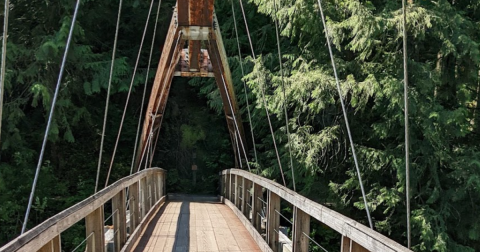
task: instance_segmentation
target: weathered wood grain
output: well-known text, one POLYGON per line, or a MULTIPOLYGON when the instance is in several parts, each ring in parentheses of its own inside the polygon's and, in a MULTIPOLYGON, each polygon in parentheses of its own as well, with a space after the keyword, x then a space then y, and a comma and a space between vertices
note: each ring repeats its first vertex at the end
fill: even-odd
POLYGON ((235 169, 230 169, 222 172, 222 174, 230 174, 242 176, 278 195, 282 198, 317 220, 323 223, 339 233, 351 239, 369 251, 387 252, 404 251, 412 251, 385 236, 369 228, 364 225, 353 220, 324 206, 313 201, 293 191, 265 178, 256 175, 243 170, 235 169))
POLYGON ((164 169, 154 168, 150 168, 122 179, 114 183, 88 198, 67 209, 52 217, 8 243, 0 249, 0 252, 25 251, 27 252, 36 251, 74 224, 83 219, 89 214, 103 205, 107 201, 109 200, 121 190, 135 183, 144 177, 149 176, 157 172, 164 172, 164 169))

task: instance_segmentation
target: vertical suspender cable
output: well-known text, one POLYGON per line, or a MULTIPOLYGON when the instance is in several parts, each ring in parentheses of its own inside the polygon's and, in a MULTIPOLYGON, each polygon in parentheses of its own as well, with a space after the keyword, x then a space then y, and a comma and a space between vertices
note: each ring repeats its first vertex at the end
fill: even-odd
MULTIPOLYGON (((270 118, 270 115, 268 111, 267 103, 265 97, 264 86, 261 90, 262 98, 264 105, 271 134, 278 163, 280 171, 284 186, 286 187, 286 183, 282 166, 277 146, 273 129, 270 118)), ((256 60, 256 56, 254 50, 252 41, 248 26, 248 24, 245 13, 243 5, 242 0, 239 0, 247 32, 249 42, 253 59, 256 60)))
POLYGON ((21 233, 22 235, 25 231, 34 195, 39 174, 42 164, 47 141, 48 139, 48 134, 53 120, 53 116, 58 95, 64 71, 69 50, 73 35, 76 20, 81 1, 77 0, 74 12, 68 37, 66 44, 65 51, 63 57, 59 75, 57 82, 55 91, 50 110, 49 116, 40 154, 32 187, 27 208, 24 221, 22 227, 21 233))
MULTIPOLYGON (((229 104, 230 110, 232 114, 233 119, 235 128, 236 128, 236 134, 239 134, 239 128, 234 109, 233 108, 232 102, 229 95, 227 93, 226 97, 229 104)), ((226 92, 228 92, 228 90, 226 82, 224 78, 224 76, 220 67, 220 62, 219 56, 216 51, 217 50, 213 50, 213 54, 215 54, 216 64, 218 66, 222 81, 226 92)), ((237 139, 240 139, 240 144, 247 162, 246 163, 249 170, 249 172, 251 172, 251 168, 248 160, 248 156, 246 152, 245 146, 241 137, 240 135, 237 139)), ((211 43, 209 39, 208 41, 209 45, 211 43)), ((209 48, 212 48, 211 44, 209 48)))
MULTIPOLYGON (((158 115, 160 107, 161 102, 158 102, 156 109, 155 115, 151 115, 153 119, 152 118, 151 126, 149 130, 148 134, 150 134, 154 132, 154 127, 155 121, 158 115)), ((172 56, 172 57, 168 66, 169 68, 166 76, 170 76, 174 67, 172 69, 171 65, 178 59, 172 56)), ((175 51, 179 45, 181 40, 182 40, 182 32, 180 32, 179 37, 178 36, 174 49, 175 51)), ((161 92, 159 97, 163 97, 166 89, 166 85, 163 85, 162 88, 162 92, 161 92)), ((140 168, 140 165, 143 160, 143 155, 142 153, 142 157, 139 162, 138 161, 139 167, 137 168, 137 172, 140 168)), ((160 123, 163 121, 163 112, 162 115, 160 123)), ((155 144, 156 146, 158 138, 158 133, 155 144)), ((166 78, 162 81, 171 81, 170 79, 166 80, 166 78)), ((153 138, 149 140, 153 141, 153 138)), ((148 162, 148 160, 145 161, 148 162)))
POLYGON ((3 112, 3 108, 4 86, 5 82, 6 58, 7 49, 8 29, 8 24, 9 4, 9 0, 5 0, 4 19, 3 39, 2 44, 2 54, 1 63, 0 84, 0 137, 1 135, 1 131, 3 112))
POLYGON ((373 224, 371 218, 369 209, 363 184, 356 154, 353 140, 349 124, 346 108, 344 102, 342 93, 339 82, 335 63, 330 40, 322 7, 321 0, 318 0, 318 3, 320 11, 322 22, 324 26, 324 30, 332 65, 334 72, 335 79, 340 101, 342 106, 342 109, 345 121, 345 125, 347 129, 348 135, 353 156, 357 172, 359 182, 364 202, 364 204, 368 219, 369 223, 371 229, 373 229, 373 224))
POLYGON ((158 23, 160 9, 162 1, 160 0, 158 5, 153 34, 151 47, 150 52, 145 81, 143 94, 142 99, 140 114, 138 122, 136 137, 134 145, 134 150, 132 158, 132 162, 131 167, 130 174, 132 174, 134 165, 135 163, 136 153, 138 145, 138 141, 141 127, 141 120, 143 116, 143 110, 146 94, 147 87, 149 76, 149 74, 153 52, 154 45, 158 23))
POLYGON ((96 193, 98 189, 99 178, 101 166, 103 150, 105 134, 108 114, 109 102, 110 95, 111 89, 111 85, 113 77, 113 73, 115 60, 116 52, 118 37, 120 20, 121 16, 121 12, 123 1, 124 0, 120 0, 119 2, 119 6, 117 18, 116 28, 113 49, 111 63, 110 72, 107 91, 106 104, 105 108, 103 126, 101 138, 101 142, 100 146, 98 163, 96 179, 95 190, 94 192, 96 193))
MULTIPOLYGON (((292 177, 293 186, 293 190, 296 191, 296 187, 294 170, 291 145, 291 140, 289 126, 289 122, 287 108, 287 104, 285 87, 284 74, 282 59, 281 47, 280 46, 279 25, 276 15, 274 15, 276 34, 278 53, 280 70, 281 74, 282 89, 283 93, 283 100, 284 100, 283 104, 285 116, 286 130, 288 141, 288 145, 290 162, 292 177)), ((276 2, 275 0, 272 2, 274 3, 274 7, 275 13, 278 13, 276 2)))
POLYGON ((235 14, 235 10, 233 0, 231 0, 232 9, 232 13, 234 21, 234 27, 235 31, 238 50, 239 56, 239 62, 242 74, 242 78, 244 89, 245 94, 247 111, 250 125, 250 129, 252 137, 253 147, 254 152, 255 162, 258 162, 255 140, 252 121, 250 108, 248 95, 246 83, 244 79, 245 75, 242 59, 238 33, 237 23, 235 14))
POLYGON ((135 65, 133 74, 132 76, 128 94, 127 97, 126 102, 123 113, 119 129, 111 160, 104 187, 107 187, 109 180, 114 161, 122 130, 130 98, 131 93, 133 86, 137 70, 140 59, 141 53, 143 46, 149 22, 154 0, 152 0, 150 6, 142 37, 135 65))
POLYGON ((410 164, 409 157, 409 128, 408 107, 409 109, 408 102, 408 76, 407 53, 407 38, 406 15, 406 1, 402 0, 403 18, 403 46, 404 80, 404 99, 405 107, 404 111, 405 115, 404 114, 405 120, 405 154, 406 176, 406 196, 407 218, 407 232, 408 248, 411 249, 411 237, 410 214, 410 171, 409 162, 410 164))

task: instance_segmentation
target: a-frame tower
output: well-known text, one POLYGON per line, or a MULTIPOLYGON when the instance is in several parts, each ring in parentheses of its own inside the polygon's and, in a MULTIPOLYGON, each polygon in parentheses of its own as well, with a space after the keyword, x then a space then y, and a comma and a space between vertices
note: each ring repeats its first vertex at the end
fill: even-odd
POLYGON ((172 18, 161 56, 145 117, 142 134, 140 139, 137 163, 141 160, 150 144, 155 144, 160 130, 172 82, 173 76, 190 77, 211 77, 215 78, 223 102, 223 106, 235 156, 235 163, 238 168, 242 159, 246 160, 244 154, 247 150, 244 132, 238 106, 236 102, 232 79, 218 23, 214 11, 214 0, 178 0, 172 18))

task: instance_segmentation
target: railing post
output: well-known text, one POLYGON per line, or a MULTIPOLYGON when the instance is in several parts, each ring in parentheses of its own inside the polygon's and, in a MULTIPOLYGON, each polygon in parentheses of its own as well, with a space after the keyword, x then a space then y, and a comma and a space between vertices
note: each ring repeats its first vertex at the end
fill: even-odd
POLYGON ((366 249, 355 242, 349 238, 345 236, 342 236, 341 251, 342 252, 368 252, 370 251, 366 249))
POLYGON ((131 235, 140 222, 139 201, 139 184, 140 183, 136 182, 129 187, 129 201, 130 219, 130 223, 129 232, 131 235))
POLYGON ((162 172, 162 196, 167 196, 167 192, 166 187, 167 186, 166 181, 166 176, 165 172, 162 172))
POLYGON ((241 203, 243 198, 242 191, 243 191, 242 189, 243 181, 241 176, 240 175, 236 175, 236 205, 237 209, 241 210, 241 203))
POLYGON ((238 175, 234 175, 234 182, 235 180, 234 187, 234 196, 233 201, 234 205, 238 208, 238 204, 239 198, 238 200, 239 195, 238 184, 239 184, 238 177, 239 177, 238 175))
POLYGON ((231 195, 231 191, 232 185, 231 174, 229 170, 228 173, 226 175, 226 198, 230 200, 231 202, 232 200, 231 195))
POLYGON ((267 241, 270 246, 274 252, 278 252, 279 228, 280 217, 276 212, 276 211, 280 212, 280 197, 274 193, 269 190, 268 193, 268 204, 267 227, 267 236, 268 240, 267 241))
POLYGON ((155 202, 158 202, 161 198, 161 173, 159 172, 155 174, 156 181, 155 182, 156 195, 156 199, 155 202))
POLYGON ((104 235, 104 216, 103 205, 85 217, 86 229, 87 245, 86 250, 88 252, 104 252, 105 248, 104 235), (91 238, 87 238, 91 235, 92 234, 91 238))
POLYGON ((61 248, 60 235, 58 235, 46 244, 41 248, 37 251, 40 252, 61 252, 61 248))
POLYGON ((126 232, 126 210, 125 193, 125 189, 122 189, 119 193, 112 198, 112 213, 117 212, 111 217, 113 218, 114 234, 114 244, 115 252, 119 252, 124 245, 127 239, 126 232))
POLYGON ((148 197, 148 209, 147 213, 152 208, 154 201, 154 191, 153 180, 153 176, 151 175, 147 175, 147 179, 148 197))
POLYGON ((293 238, 293 252, 299 252, 308 251, 309 245, 309 239, 304 235, 310 235, 310 216, 298 208, 294 206, 294 215, 293 238))
POLYGON ((252 223, 253 225, 260 234, 261 232, 261 219, 259 215, 261 213, 263 204, 259 199, 259 198, 263 198, 262 187, 259 185, 254 183, 253 188, 252 212, 252 223))
POLYGON ((249 179, 243 178, 242 193, 242 199, 243 197, 242 206, 242 211, 245 217, 247 217, 247 219, 250 219, 250 213, 248 204, 250 201, 250 197, 249 190, 251 186, 251 183, 249 179))
POLYGON ((147 210, 146 209, 148 200, 147 191, 146 181, 146 177, 145 177, 140 180, 140 199, 141 213, 140 222, 145 216, 145 214, 149 211, 147 210))
POLYGON ((226 197, 225 196, 225 190, 226 176, 222 174, 224 173, 222 172, 220 172, 220 196, 226 197))
POLYGON ((151 175, 151 179, 152 201, 152 208, 154 204, 155 206, 155 204, 157 200, 157 173, 155 172, 151 175))

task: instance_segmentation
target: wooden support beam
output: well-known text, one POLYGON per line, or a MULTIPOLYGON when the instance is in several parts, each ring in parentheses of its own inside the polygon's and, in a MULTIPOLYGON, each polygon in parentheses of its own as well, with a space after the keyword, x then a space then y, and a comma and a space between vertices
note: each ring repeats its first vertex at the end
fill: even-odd
POLYGON ((254 183, 253 188, 252 213, 252 219, 253 225, 259 233, 262 233, 261 224, 261 218, 259 214, 261 213, 263 205, 259 198, 263 198, 263 196, 262 187, 258 184, 254 183))
POLYGON ((280 197, 276 194, 269 190, 268 197, 268 204, 267 227, 267 241, 269 245, 272 249, 275 252, 279 251, 279 235, 280 215, 276 213, 280 211, 280 197))
MULTIPOLYGON (((217 25, 214 30, 208 43, 208 50, 212 65, 217 85, 219 89, 223 104, 224 112, 227 119, 227 125, 231 135, 232 147, 236 157, 240 154, 243 160, 246 158, 244 153, 241 150, 238 155, 238 151, 234 143, 235 136, 233 134, 237 131, 235 125, 238 125, 238 130, 240 137, 245 149, 247 149, 245 136, 241 117, 241 113, 239 113, 239 108, 235 98, 235 93, 233 83, 225 49, 224 46, 219 26, 217 25), (228 121, 228 116, 232 117, 235 113, 236 120, 236 124, 229 120, 228 121)), ((214 22, 219 23, 215 15, 214 14, 214 22)), ((240 150, 242 149, 241 145, 239 142, 240 150)))
POLYGON ((129 187, 129 204, 130 218, 130 222, 129 233, 131 234, 136 228, 140 222, 141 221, 140 217, 139 206, 139 184, 138 182, 133 184, 129 187))
MULTIPOLYGON (((141 179, 159 172, 165 173, 162 169, 156 168, 150 168, 119 180, 99 192, 53 216, 30 230, 14 239, 7 244, 0 248, 0 251, 25 252, 37 251, 53 240, 63 232, 71 227, 76 223, 85 220, 90 231, 87 235, 89 241, 95 239, 91 230, 97 225, 101 231, 103 238, 103 213, 99 209, 103 209, 104 204, 110 200, 121 191, 139 182, 141 179), (95 224, 95 221, 92 221, 94 213, 94 209, 98 209, 99 220, 99 224, 95 224)), ((94 247, 91 243, 90 248, 94 247)), ((164 174, 164 179, 167 174, 164 174)))
POLYGON ((125 243, 127 239, 126 224, 126 209, 125 190, 121 190, 117 195, 112 198, 112 213, 116 213, 112 216, 113 218, 114 234, 114 246, 115 252, 120 252, 125 243))
POLYGON ((61 252, 61 248, 60 235, 57 236, 46 244, 41 248, 37 251, 40 252, 61 252))
POLYGON ((147 206, 147 200, 148 196, 147 195, 147 191, 146 178, 142 178, 140 181, 140 208, 141 218, 139 219, 143 219, 148 211, 147 206))
POLYGON ((104 229, 104 214, 103 205, 86 216, 85 220, 86 226, 86 233, 87 241, 86 252, 105 252, 104 229))
POLYGON ((150 176, 148 177, 147 178, 148 201, 148 212, 151 209, 154 204, 154 189, 153 180, 153 176, 150 176))
POLYGON ((242 191, 243 193, 242 186, 243 180, 241 176, 236 176, 236 181, 237 195, 237 199, 236 204, 237 208, 241 210, 241 208, 243 196, 242 191))
POLYGON ((294 215, 293 238, 293 252, 298 252, 309 251, 309 239, 304 235, 310 235, 310 216, 298 208, 294 206, 294 215))
POLYGON ((370 251, 366 249, 355 242, 349 238, 345 236, 342 236, 341 251, 342 252, 368 252, 370 251))
POLYGON ((225 192, 225 197, 231 201, 232 201, 231 194, 232 183, 231 176, 233 176, 229 173, 227 173, 226 175, 225 173, 226 179, 225 187, 226 185, 225 192))
MULTIPOLYGON (((349 218, 307 198, 277 183, 267 179, 244 170, 235 169, 223 170, 223 174, 229 173, 235 175, 241 176, 246 178, 254 183, 259 185, 277 195, 281 195, 282 199, 308 214, 310 217, 328 226, 333 230, 351 239, 356 243, 369 251, 382 252, 405 252, 412 251, 389 238, 369 228, 364 225, 349 218)), ((357 249, 356 244, 354 249, 357 249)))
POLYGON ((226 180, 226 175, 221 175, 220 178, 220 196, 226 197, 225 196, 226 192, 225 194, 226 184, 225 186, 226 180))
POLYGON ((250 208, 249 206, 251 197, 250 193, 251 185, 251 181, 242 177, 243 184, 242 189, 242 196, 243 200, 242 203, 242 207, 241 209, 244 215, 247 219, 250 219, 250 208))

